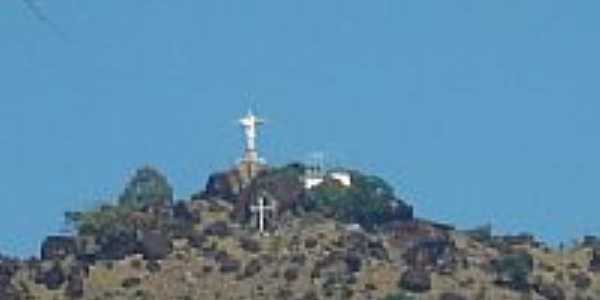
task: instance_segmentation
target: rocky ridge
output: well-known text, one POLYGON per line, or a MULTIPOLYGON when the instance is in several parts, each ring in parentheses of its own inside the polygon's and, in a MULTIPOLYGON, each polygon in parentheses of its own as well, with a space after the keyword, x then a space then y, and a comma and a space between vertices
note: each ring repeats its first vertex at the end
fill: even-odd
MULTIPOLYGON (((189 201, 172 201, 172 191, 165 177, 152 168, 142 168, 132 179, 116 204, 108 204, 93 212, 75 212, 66 214, 77 232, 72 236, 51 236, 43 242, 40 257, 24 260, 0 256, 0 299, 306 299, 445 299, 600 299, 600 243, 595 237, 588 237, 579 243, 561 251, 548 247, 530 235, 494 236, 489 226, 461 232, 452 226, 414 217, 412 207, 395 197, 377 178, 365 176, 364 190, 346 191, 332 183, 327 183, 322 194, 308 194, 301 185, 302 165, 294 164, 280 168, 267 170, 246 187, 236 181, 235 170, 211 175, 206 187, 189 201), (261 193, 277 200, 280 208, 273 220, 267 237, 258 233, 247 208, 261 193), (363 199, 372 197, 380 204, 366 209, 346 209, 329 200, 342 201, 343 205, 364 205, 363 199)), ((356 179, 364 175, 355 172, 356 179)))

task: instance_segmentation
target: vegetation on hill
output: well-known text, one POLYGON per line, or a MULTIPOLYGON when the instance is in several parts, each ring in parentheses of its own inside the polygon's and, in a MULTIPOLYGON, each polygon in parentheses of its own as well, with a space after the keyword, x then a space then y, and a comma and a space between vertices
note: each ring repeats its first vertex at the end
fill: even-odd
POLYGON ((600 239, 588 237, 585 244, 566 251, 555 251, 538 242, 531 235, 501 236, 493 235, 490 225, 466 231, 454 231, 454 227, 412 217, 412 208, 397 198, 391 186, 379 177, 351 171, 353 185, 347 187, 330 178, 321 185, 307 192, 303 184, 304 167, 299 163, 266 170, 239 193, 230 193, 226 184, 215 193, 202 193, 211 197, 173 203, 173 190, 164 176, 154 169, 146 167, 137 171, 114 204, 105 204, 91 211, 67 213, 67 219, 76 231, 76 236, 50 236, 42 244, 41 259, 15 260, 0 255, 0 299, 83 299, 249 299, 289 299, 310 300, 343 298, 352 299, 408 300, 413 299, 449 300, 482 299, 595 299, 600 292, 600 239), (270 235, 257 235, 252 218, 239 220, 235 215, 237 209, 254 203, 257 194, 272 196, 278 209, 288 213, 273 219, 276 226, 268 229, 270 235), (347 226, 339 226, 339 222, 360 223, 367 231, 347 226), (219 197, 221 191, 236 197, 224 199, 219 197))
MULTIPOLYGON (((147 166, 137 170, 135 174, 128 183, 118 200, 117 204, 104 204, 96 209, 85 212, 67 212, 65 216, 68 224, 74 227, 79 234, 84 235, 104 235, 110 233, 118 233, 127 232, 149 224, 142 224, 142 220, 131 220, 129 217, 131 213, 154 205, 158 206, 172 203, 173 199, 173 190, 165 176, 155 169, 147 166)), ((150 220, 144 220, 148 223, 150 220)))
POLYGON ((173 202, 173 189, 164 175, 154 168, 146 165, 145 167, 138 169, 135 174, 125 188, 118 201, 120 205, 135 208, 141 208, 145 206, 160 203, 167 203, 169 204, 173 202))
POLYGON ((308 195, 308 206, 312 208, 324 210, 331 212, 338 220, 348 223, 357 223, 367 229, 371 230, 385 223, 396 220, 412 217, 412 210, 403 202, 395 197, 393 188, 381 178, 376 176, 363 174, 357 171, 351 171, 352 185, 348 187, 341 185, 338 181, 331 179, 326 179, 324 183, 311 190, 308 195))

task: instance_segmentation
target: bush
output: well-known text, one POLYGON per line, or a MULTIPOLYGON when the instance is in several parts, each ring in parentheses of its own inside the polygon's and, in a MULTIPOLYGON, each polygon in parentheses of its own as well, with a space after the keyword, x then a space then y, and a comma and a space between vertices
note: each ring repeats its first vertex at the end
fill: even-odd
POLYGON ((398 284, 400 288, 416 293, 423 293, 429 291, 431 288, 432 283, 431 280, 431 274, 425 271, 421 270, 409 270, 402 274, 399 284, 398 284))
POLYGON ((138 208, 158 203, 173 203, 173 190, 166 178, 159 171, 154 168, 146 165, 145 167, 138 169, 133 177, 126 186, 125 189, 119 198, 119 204, 122 205, 138 208))
POLYGON ((373 229, 379 225, 400 218, 412 218, 412 208, 395 198, 393 188, 379 177, 365 175, 358 172, 351 172, 352 180, 352 186, 348 187, 341 186, 336 180, 327 180, 322 184, 314 188, 309 194, 307 209, 319 209, 326 211, 332 212, 337 219, 343 222, 350 223, 357 223, 366 229, 373 229))
POLYGON ((123 288, 130 288, 138 286, 141 284, 141 279, 136 277, 132 277, 125 279, 121 284, 123 288))
POLYGON ((394 294, 386 296, 387 297, 380 299, 383 300, 415 300, 415 298, 405 293, 397 293, 399 294, 394 294))
POLYGON ((521 291, 529 289, 529 283, 528 278, 533 269, 533 258, 529 253, 523 252, 513 254, 505 255, 495 262, 495 267, 497 274, 497 284, 506 285, 512 289, 521 291))

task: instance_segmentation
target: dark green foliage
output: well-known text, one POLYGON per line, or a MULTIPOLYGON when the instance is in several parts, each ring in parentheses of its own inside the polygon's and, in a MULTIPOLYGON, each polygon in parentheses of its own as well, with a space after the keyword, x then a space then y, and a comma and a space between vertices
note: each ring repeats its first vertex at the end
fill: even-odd
POLYGON ((415 298, 405 293, 399 293, 395 294, 389 295, 384 298, 380 299, 383 300, 415 300, 415 298))
POLYGON ((147 166, 137 170, 135 174, 128 184, 119 198, 119 205, 132 206, 137 208, 158 203, 172 203, 173 199, 173 190, 166 178, 158 171, 151 167, 147 166))
POLYGON ((173 191, 171 187, 164 176, 154 169, 150 167, 145 167, 138 170, 135 175, 127 185, 120 197, 117 205, 105 204, 94 210, 87 212, 67 212, 65 216, 67 223, 72 226, 82 235, 90 235, 101 236, 107 233, 114 233, 128 231, 136 227, 152 225, 147 223, 157 220, 144 220, 146 224, 132 224, 138 220, 131 220, 129 217, 132 212, 139 211, 148 206, 164 204, 171 204, 173 197, 173 191))
MULTIPOLYGON (((157 231, 172 233, 176 235, 186 235, 192 225, 186 220, 173 219, 170 215, 170 205, 173 199, 173 191, 164 176, 151 167, 145 167, 138 170, 125 188, 116 205, 104 204, 94 210, 86 212, 67 212, 65 216, 67 224, 73 227, 80 236, 94 236, 95 243, 99 248, 98 259, 119 259, 139 250, 140 233, 144 232, 157 231)), ((181 215, 183 208, 180 204, 179 212, 181 215)))
POLYGON ((529 285, 528 278, 533 269, 533 258, 528 252, 521 252, 513 254, 505 255, 495 262, 495 267, 497 274, 497 284, 505 285, 516 290, 529 290, 529 285))
POLYGON ((126 230, 122 220, 124 220, 131 211, 130 209, 122 206, 116 206, 105 204, 94 210, 87 212, 69 212, 65 213, 65 218, 68 224, 74 227, 80 235, 102 235, 107 232, 116 232, 126 230))
POLYGON ((398 216, 393 208, 394 204, 404 207, 405 204, 395 198, 393 188, 382 179, 375 176, 369 176, 356 172, 351 172, 352 180, 352 186, 348 187, 341 186, 336 180, 327 180, 322 184, 313 189, 309 194, 309 200, 307 204, 307 209, 321 209, 333 213, 340 221, 350 223, 356 223, 360 224, 367 229, 372 229, 381 224, 393 220, 398 216))
POLYGON ((141 279, 136 277, 130 277, 123 280, 122 284, 121 284, 123 288, 130 288, 138 286, 141 284, 141 279))
POLYGON ((402 274, 398 286, 403 289, 409 291, 416 293, 424 293, 430 290, 432 285, 431 274, 427 271, 416 269, 409 269, 402 274))

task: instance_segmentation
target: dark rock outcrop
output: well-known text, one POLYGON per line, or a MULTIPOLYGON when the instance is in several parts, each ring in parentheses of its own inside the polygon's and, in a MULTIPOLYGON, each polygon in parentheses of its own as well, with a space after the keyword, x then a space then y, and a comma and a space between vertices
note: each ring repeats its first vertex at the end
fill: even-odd
POLYGON ((431 274, 427 271, 415 269, 410 269, 403 273, 399 283, 399 287, 408 291, 416 293, 421 293, 428 292, 431 288, 432 283, 431 278, 431 274))
POLYGON ((599 247, 595 247, 592 251, 592 259, 590 260, 589 267, 589 271, 596 273, 600 273, 600 249, 599 247))
POLYGON ((44 270, 43 268, 39 270, 36 276, 35 281, 36 283, 45 285, 49 290, 59 290, 66 281, 67 277, 61 266, 57 263, 53 263, 49 269, 44 270))
POLYGON ((362 258, 358 255, 352 253, 348 253, 344 259, 345 262, 347 267, 347 270, 352 273, 360 272, 362 265, 362 258))
POLYGON ((240 271, 241 265, 240 261, 234 259, 229 257, 226 257, 220 260, 220 272, 223 273, 231 273, 240 271))
POLYGON ((439 300, 467 300, 467 298, 459 294, 452 292, 445 292, 440 295, 439 300))
POLYGON ((177 220, 181 221, 185 223, 192 224, 200 223, 201 221, 199 213, 194 211, 186 202, 182 201, 178 201, 173 208, 173 218, 177 220))
POLYGON ((121 284, 122 287, 125 288, 131 288, 139 286, 141 283, 141 279, 137 277, 129 277, 131 278, 126 278, 121 284))
POLYGON ((257 274, 261 271, 262 268, 261 263, 258 259, 252 259, 246 266, 244 272, 244 276, 247 277, 251 277, 257 274))
POLYGON ((213 223, 206 226, 204 230, 204 234, 208 236, 212 236, 223 237, 229 236, 231 233, 231 231, 227 222, 223 221, 217 221, 213 223))
POLYGON ((0 254, 0 299, 15 300, 20 298, 18 291, 14 287, 11 282, 12 278, 18 271, 20 269, 18 261, 10 258, 5 257, 0 254))
POLYGON ((574 284, 577 289, 584 290, 588 289, 592 284, 592 278, 587 274, 583 272, 578 272, 580 273, 576 273, 571 276, 571 280, 574 284))
POLYGON ((261 251, 261 248, 260 243, 256 240, 251 238, 245 237, 241 237, 239 241, 240 243, 240 247, 244 250, 251 253, 257 253, 261 251))
POLYGON ((453 269, 456 261, 454 255, 455 249, 454 244, 447 240, 436 240, 433 239, 429 240, 424 240, 420 241, 414 245, 405 253, 404 257, 408 264, 414 268, 427 268, 437 270, 442 270, 453 269))
POLYGON ((72 272, 68 275, 67 284, 67 285, 65 289, 65 294, 68 298, 73 299, 79 299, 83 297, 84 295, 84 280, 82 274, 79 272, 72 272))
POLYGON ((566 300, 566 296, 564 290, 558 285, 554 283, 542 283, 538 285, 534 285, 534 288, 536 292, 544 297, 545 299, 550 300, 566 300))
POLYGON ((154 232, 148 232, 144 234, 140 243, 141 252, 146 260, 160 260, 165 258, 171 251, 171 241, 165 236, 162 233, 153 231, 154 232))
POLYGON ((102 260, 119 260, 123 259, 127 256, 136 253, 139 249, 135 233, 124 231, 119 232, 115 232, 114 234, 101 236, 97 238, 96 243, 100 248, 99 252, 97 253, 96 258, 102 260))
POLYGON ((237 170, 229 170, 231 171, 215 173, 210 175, 205 188, 203 192, 194 196, 192 200, 209 199, 217 198, 230 201, 234 201, 238 196, 241 190, 242 184, 241 178, 237 170))
POLYGON ((41 248, 41 256, 42 260, 50 260, 63 259, 68 256, 77 254, 77 242, 76 238, 67 236, 49 236, 43 241, 41 248))

